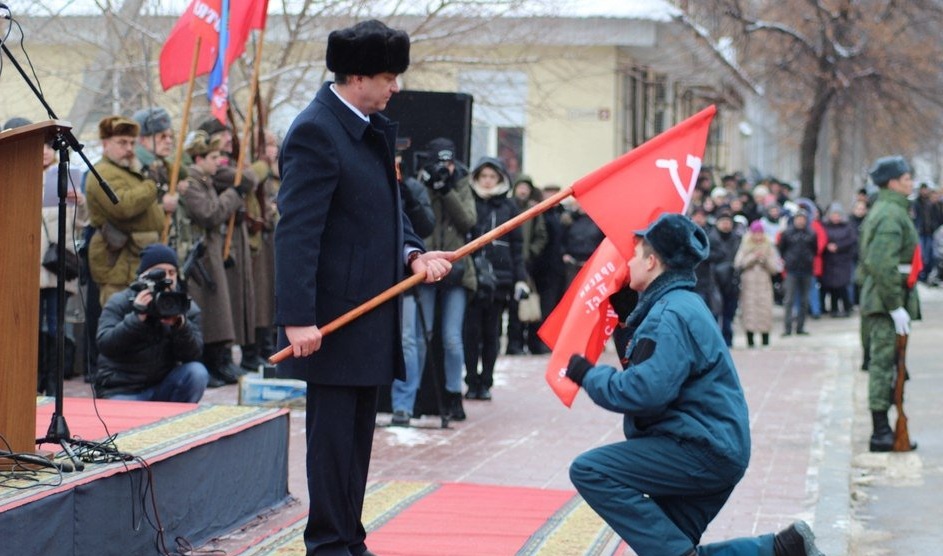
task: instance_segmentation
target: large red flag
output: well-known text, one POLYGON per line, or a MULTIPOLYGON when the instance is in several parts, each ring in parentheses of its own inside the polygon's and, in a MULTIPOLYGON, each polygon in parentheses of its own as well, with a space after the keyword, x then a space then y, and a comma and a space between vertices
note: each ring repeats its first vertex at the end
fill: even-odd
MULTIPOLYGON (((196 75, 209 74, 218 59, 220 30, 222 14, 222 0, 193 0, 172 29, 161 51, 159 63, 161 83, 164 90, 189 81, 189 66, 187 62, 192 58, 197 36, 202 37, 196 75)), ((229 36, 225 59, 225 63, 227 67, 244 53, 247 39, 251 30, 265 28, 268 0, 238 0, 231 2, 229 14, 229 36)))
POLYGON ((559 304, 549 316, 538 332, 540 338, 554 349, 546 373, 547 382, 568 408, 580 388, 564 376, 570 356, 577 352, 594 364, 618 321, 607 299, 628 281, 627 261, 633 256, 635 241, 634 231, 642 229, 664 212, 686 212, 700 169, 710 123, 717 110, 711 106, 581 179, 573 185, 574 193, 582 207, 604 232, 606 238, 577 276, 559 304))
POLYGON ((607 341, 618 323, 618 318, 608 299, 628 281, 628 271, 627 262, 609 239, 605 238, 574 279, 561 301, 547 318, 537 333, 553 350, 545 376, 551 388, 566 406, 570 407, 580 387, 565 377, 565 372, 570 356, 575 353, 582 354, 593 363, 597 361, 607 341))
POLYGON ((582 178, 573 184, 574 195, 582 207, 626 259, 631 259, 634 247, 633 231, 643 228, 663 212, 685 213, 700 170, 711 120, 717 110, 712 105, 613 161, 582 178))

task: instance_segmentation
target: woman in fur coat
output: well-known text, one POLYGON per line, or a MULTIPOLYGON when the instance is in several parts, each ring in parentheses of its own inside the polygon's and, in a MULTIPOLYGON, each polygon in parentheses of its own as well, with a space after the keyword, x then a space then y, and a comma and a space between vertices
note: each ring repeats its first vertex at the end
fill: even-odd
POLYGON ((764 232, 762 222, 754 221, 750 226, 748 233, 744 235, 734 260, 734 266, 740 273, 741 288, 740 297, 741 320, 746 331, 748 347, 754 347, 754 334, 761 333, 762 345, 766 347, 769 343, 769 333, 772 327, 773 293, 772 275, 780 271, 782 267, 779 255, 775 247, 764 232))

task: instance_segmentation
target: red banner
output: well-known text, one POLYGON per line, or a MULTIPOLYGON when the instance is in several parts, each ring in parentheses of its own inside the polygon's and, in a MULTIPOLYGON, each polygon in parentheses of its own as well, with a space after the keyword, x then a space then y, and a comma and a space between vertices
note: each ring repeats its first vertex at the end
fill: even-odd
POLYGON ((575 278, 559 304, 551 313, 538 331, 539 337, 553 349, 545 376, 551 388, 566 406, 570 407, 579 389, 577 385, 564 376, 570 356, 575 353, 583 355, 592 362, 596 362, 618 323, 618 317, 608 301, 609 297, 628 282, 628 269, 627 262, 607 237, 599 246, 575 278))
POLYGON ((700 170, 710 124, 717 109, 711 106, 579 180, 573 185, 574 195, 588 214, 607 236, 572 283, 563 298, 537 333, 553 350, 545 376, 554 393, 569 407, 580 387, 564 376, 570 356, 578 353, 594 364, 619 321, 607 299, 629 281, 627 262, 634 255, 635 231, 643 229, 663 212, 685 213, 688 207, 700 170))
MULTIPOLYGON (((187 82, 189 78, 189 62, 192 58, 197 36, 202 37, 196 75, 198 76, 210 73, 216 63, 219 51, 222 0, 193 0, 172 29, 160 53, 159 65, 161 84, 164 90, 187 82)), ((247 40, 251 30, 264 28, 266 24, 268 0, 238 0, 231 3, 229 18, 229 37, 225 60, 227 67, 244 53, 247 40)))
POLYGON ((574 195, 582 207, 627 260, 632 257, 634 246, 633 232, 644 227, 664 212, 685 213, 700 171, 710 124, 717 109, 712 105, 691 117, 579 180, 573 184, 574 195))

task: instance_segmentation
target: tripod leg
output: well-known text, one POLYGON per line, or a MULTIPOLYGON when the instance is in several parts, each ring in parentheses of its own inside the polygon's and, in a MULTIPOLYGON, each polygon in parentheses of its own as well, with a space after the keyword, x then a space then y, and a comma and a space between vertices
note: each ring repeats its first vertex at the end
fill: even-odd
POLYGON ((84 463, 78 458, 66 439, 60 439, 59 443, 62 447, 64 451, 71 461, 73 466, 76 471, 84 471, 84 463))
MULTIPOLYGON (((420 325, 423 331, 423 336, 426 346, 426 361, 432 356, 431 349, 433 338, 433 332, 432 328, 427 328, 426 323, 424 309, 421 302, 419 288, 414 288, 414 292, 420 325)), ((436 400, 437 407, 441 418, 441 428, 445 429, 449 427, 449 415, 443 401, 441 387, 436 366, 433 364, 432 377, 436 400)), ((424 365, 420 372, 420 386, 422 382, 422 374, 424 373, 426 365, 424 365)))

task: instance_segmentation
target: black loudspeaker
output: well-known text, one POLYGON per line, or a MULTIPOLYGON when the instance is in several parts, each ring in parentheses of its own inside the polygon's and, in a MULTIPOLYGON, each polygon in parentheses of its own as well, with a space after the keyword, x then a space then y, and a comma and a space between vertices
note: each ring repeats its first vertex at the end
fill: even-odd
POLYGON ((431 140, 438 137, 444 137, 452 140, 456 146, 456 159, 467 167, 469 162, 471 144, 472 112, 473 99, 471 95, 462 93, 415 91, 405 90, 393 95, 384 113, 390 119, 399 123, 399 143, 407 147, 399 149, 402 154, 401 171, 404 177, 414 177, 425 155, 423 148, 431 140))

